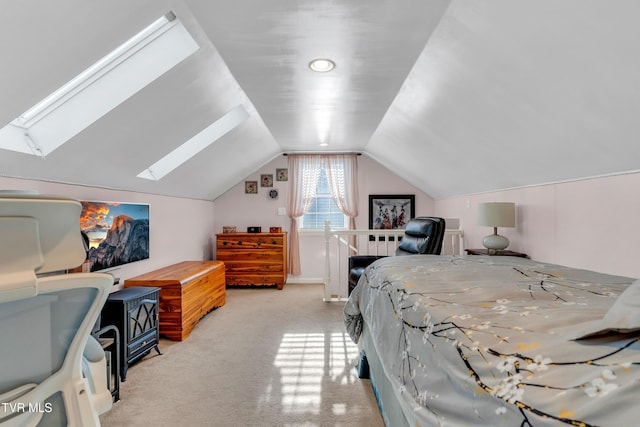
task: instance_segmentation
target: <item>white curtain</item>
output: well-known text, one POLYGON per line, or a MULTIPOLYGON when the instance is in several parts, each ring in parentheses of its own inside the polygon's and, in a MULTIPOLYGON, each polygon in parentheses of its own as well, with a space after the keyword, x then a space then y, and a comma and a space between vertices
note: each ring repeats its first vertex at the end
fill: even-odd
POLYGON ((288 213, 291 220, 291 229, 289 259, 289 273, 298 276, 301 272, 300 266, 298 220, 306 213, 315 197, 321 166, 325 167, 329 187, 332 195, 339 209, 350 218, 349 229, 355 229, 355 218, 358 214, 357 205, 358 201, 357 180, 357 154, 316 155, 292 155, 288 155, 289 173, 291 182, 290 187, 289 208, 288 213))
MULTIPOLYGON (((357 174, 357 154, 338 154, 336 155, 327 155, 324 162, 328 183, 332 196, 341 212, 349 217, 349 229, 355 229, 355 219, 358 215, 358 197, 357 174)), ((351 246, 355 248, 356 242, 356 236, 351 236, 350 241, 351 246)))
POLYGON ((290 193, 288 214, 291 220, 291 229, 289 255, 289 273, 295 275, 299 275, 301 271, 300 267, 299 244, 298 219, 304 215, 309 208, 316 195, 316 191, 322 158, 316 155, 289 155, 288 158, 290 186, 290 193))

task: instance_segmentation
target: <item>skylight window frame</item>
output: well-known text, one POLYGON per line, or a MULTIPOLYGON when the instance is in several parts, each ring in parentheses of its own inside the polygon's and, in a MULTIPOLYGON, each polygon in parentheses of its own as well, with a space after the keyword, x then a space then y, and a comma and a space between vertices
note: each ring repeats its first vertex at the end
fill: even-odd
POLYGON ((200 152, 205 149, 249 118, 249 114, 244 106, 240 104, 228 112, 223 116, 163 157, 137 175, 136 177, 154 181, 158 181, 200 152))
POLYGON ((158 19, 38 103, 26 111, 0 130, 0 148, 43 157, 52 152, 130 97, 158 78, 199 49, 198 45, 173 12, 169 12, 158 19), (124 79, 127 69, 138 70, 130 72, 136 79, 124 79), (102 97, 95 94, 108 92, 108 88, 115 88, 102 97), (117 81, 109 84, 110 79, 117 81))
POLYGON ((79 74, 61 87, 16 118, 10 123, 23 128, 29 128, 63 104, 128 59, 171 28, 178 24, 175 14, 169 12, 141 31, 79 74))

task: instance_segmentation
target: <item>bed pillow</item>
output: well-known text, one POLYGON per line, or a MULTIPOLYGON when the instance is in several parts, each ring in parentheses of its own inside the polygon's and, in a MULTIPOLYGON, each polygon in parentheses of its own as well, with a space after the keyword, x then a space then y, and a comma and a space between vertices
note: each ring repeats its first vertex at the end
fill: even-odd
POLYGON ((640 330, 640 278, 631 284, 616 300, 602 319, 580 325, 574 339, 583 339, 611 332, 624 333, 629 333, 640 330))

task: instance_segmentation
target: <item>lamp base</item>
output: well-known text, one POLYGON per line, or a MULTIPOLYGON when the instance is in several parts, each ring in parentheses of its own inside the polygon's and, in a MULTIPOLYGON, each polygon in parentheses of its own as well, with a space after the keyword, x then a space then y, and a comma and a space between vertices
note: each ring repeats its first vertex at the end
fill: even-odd
POLYGON ((506 237, 496 234, 486 236, 483 240, 483 246, 488 249, 493 250, 502 250, 506 249, 509 245, 509 241, 506 237))

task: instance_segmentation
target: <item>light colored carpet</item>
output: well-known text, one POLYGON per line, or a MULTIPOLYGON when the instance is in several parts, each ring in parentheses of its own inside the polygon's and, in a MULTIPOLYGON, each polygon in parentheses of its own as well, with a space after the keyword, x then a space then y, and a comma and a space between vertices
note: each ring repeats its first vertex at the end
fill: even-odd
POLYGON ((279 291, 274 288, 228 288, 226 305, 213 311, 203 318, 185 341, 175 342, 161 338, 160 348, 164 355, 156 355, 155 351, 129 368, 126 382, 121 384, 121 400, 107 413, 100 417, 103 426, 302 426, 384 426, 369 381, 358 379, 356 375, 357 349, 346 333, 342 319, 343 303, 322 301, 322 286, 313 284, 292 284, 279 291))

